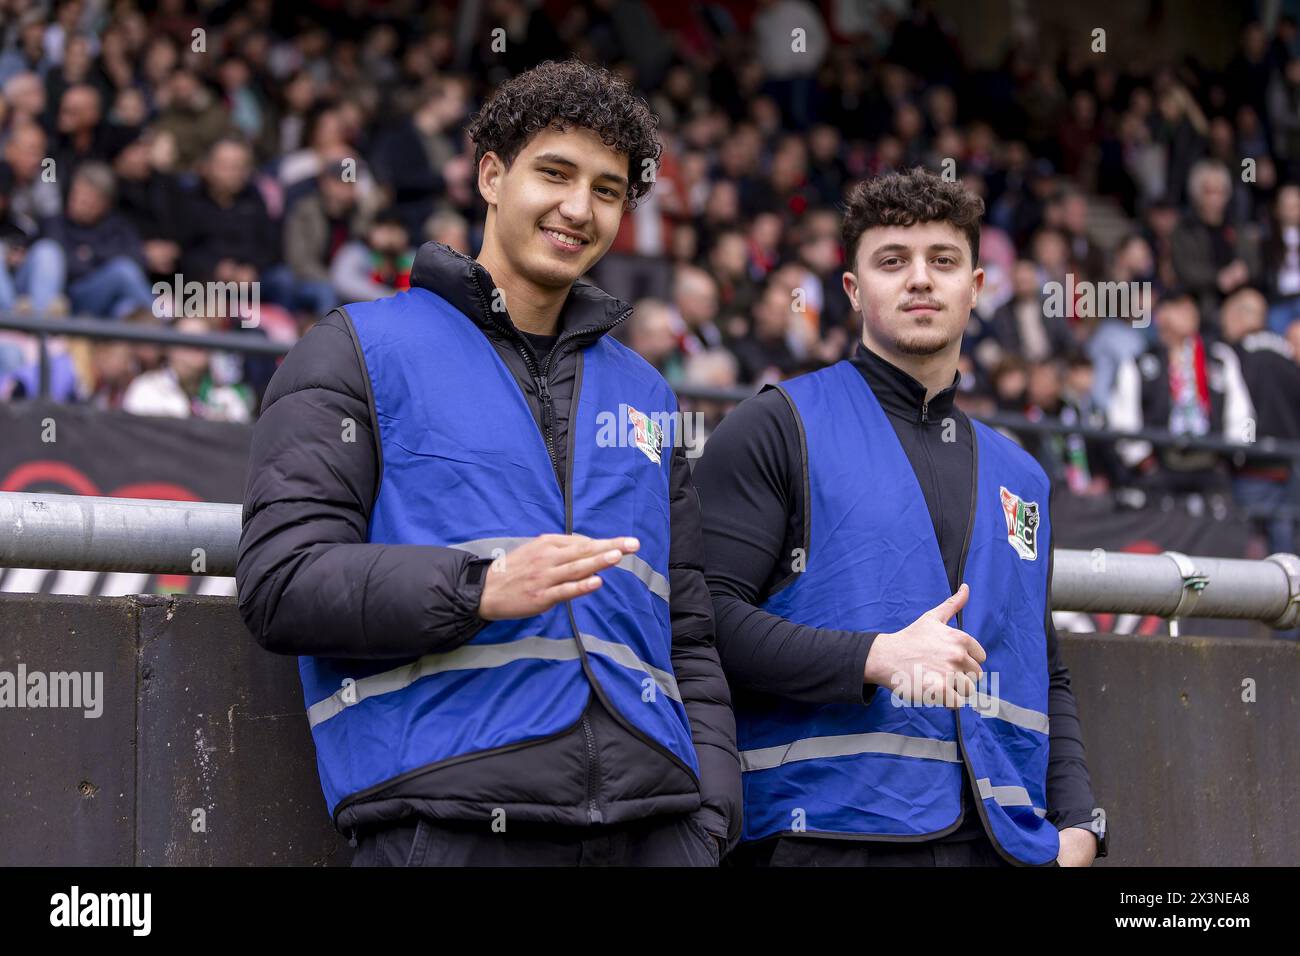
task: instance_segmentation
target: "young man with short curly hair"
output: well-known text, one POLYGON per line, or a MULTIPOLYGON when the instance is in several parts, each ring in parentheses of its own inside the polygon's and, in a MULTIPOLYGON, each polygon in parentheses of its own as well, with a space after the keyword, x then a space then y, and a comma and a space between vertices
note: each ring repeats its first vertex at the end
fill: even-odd
POLYGON ((605 70, 575 62, 543 64, 504 83, 472 120, 479 189, 489 208, 477 261, 432 242, 419 249, 408 292, 330 312, 290 353, 268 390, 254 436, 237 571, 241 611, 251 631, 269 651, 298 655, 322 785, 334 824, 360 845, 354 863, 381 865, 714 865, 739 834, 740 779, 729 694, 713 644, 712 609, 703 577, 698 502, 675 430, 676 398, 654 368, 608 335, 632 310, 581 278, 610 247, 624 212, 651 188, 659 148, 654 117, 626 83, 605 70))
POLYGON ((965 416, 955 405, 961 338, 984 280, 978 264, 981 200, 960 186, 919 169, 864 182, 851 193, 844 219, 845 293, 863 320, 863 339, 854 358, 790 380, 743 403, 712 434, 694 474, 701 498, 720 656, 734 689, 745 794, 744 828, 735 860, 760 865, 1088 865, 1105 847, 1104 817, 1095 809, 1068 671, 1059 660, 1050 614, 1050 485, 1040 466, 1015 443, 965 416))

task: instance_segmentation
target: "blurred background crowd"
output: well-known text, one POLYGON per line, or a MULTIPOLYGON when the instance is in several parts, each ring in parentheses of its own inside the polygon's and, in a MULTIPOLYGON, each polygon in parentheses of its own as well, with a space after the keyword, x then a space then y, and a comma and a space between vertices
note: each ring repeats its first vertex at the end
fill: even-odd
MULTIPOLYGON (((948 16, 959 5, 898 0, 664 3, 647 0, 273 3, 268 0, 0 0, 0 315, 89 317, 196 332, 229 331, 291 343, 330 308, 405 289, 415 249, 431 240, 474 255, 484 215, 464 125, 496 83, 542 60, 579 56, 626 73, 658 113, 665 150, 653 192, 631 212, 592 281, 637 307, 620 333, 715 425, 734 395, 848 356, 862 332, 841 287, 840 201, 855 181, 918 165, 957 177, 986 201, 980 261, 988 277, 963 345, 960 403, 971 414, 1007 413, 1105 431, 1161 430, 1240 443, 1300 439, 1300 44, 1295 3, 1128 4, 1130 36, 1102 36, 1103 48, 1089 29, 1051 30, 1039 5, 1007 0, 976 42, 948 16), (236 315, 191 314, 152 290, 180 273, 185 281, 258 283, 261 313, 252 329, 236 315), (1143 40, 1182 18, 1220 14, 1235 11, 1213 46, 1148 55, 1143 40), (1151 292, 1120 308, 1079 306, 1088 283, 1135 283, 1151 292)), ((1022 437, 1058 482, 1076 494, 1190 495, 1212 507, 1232 499, 1267 516, 1270 549, 1295 551, 1292 509, 1300 495, 1293 461, 1067 433, 1022 437)), ((67 339, 55 348, 48 384, 53 398, 143 414, 251 421, 276 360, 194 348, 67 339)), ((17 402, 36 393, 37 362, 32 336, 0 330, 0 399, 17 402)))

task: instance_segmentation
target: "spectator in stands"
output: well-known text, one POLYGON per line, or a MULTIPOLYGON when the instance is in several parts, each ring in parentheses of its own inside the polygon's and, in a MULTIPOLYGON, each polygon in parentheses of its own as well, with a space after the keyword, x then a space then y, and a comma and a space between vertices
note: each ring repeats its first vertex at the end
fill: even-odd
POLYGON ((800 362, 791 344, 801 318, 794 312, 792 298, 777 276, 766 283, 763 294, 752 310, 752 325, 748 334, 731 345, 740 365, 742 379, 747 382, 762 383, 777 381, 793 373, 800 362))
MULTIPOLYGON (((1236 353, 1228 345, 1201 336, 1199 311, 1193 294, 1177 289, 1162 300, 1154 318, 1159 344, 1136 359, 1121 363, 1107 414, 1111 427, 1127 433, 1150 427, 1192 437, 1211 436, 1244 443, 1255 414, 1236 353)), ((1134 471, 1139 483, 1149 489, 1177 493, 1221 495, 1227 491, 1227 479, 1218 455, 1212 452, 1166 447, 1156 450, 1146 441, 1126 441, 1116 446, 1124 465, 1134 471)))
MULTIPOLYGON (((1092 404, 1092 364, 1085 356, 1075 351, 1064 363, 1054 360, 1033 364, 1028 371, 1026 394, 1026 415, 1030 420, 1055 419, 1066 425, 1082 425, 1089 428, 1104 428, 1104 414, 1092 404)), ((1076 495, 1093 496, 1104 493, 1109 487, 1109 475, 1112 470, 1110 443, 1090 441, 1075 433, 1047 433, 1025 442, 1053 481, 1063 483, 1076 495)))
POLYGON ((427 220, 423 228, 424 238, 428 241, 439 242, 465 255, 472 255, 472 250, 469 238, 469 225, 463 216, 449 209, 445 209, 435 213, 427 220))
POLYGON ((369 227, 364 240, 352 240, 344 244, 334 257, 330 270, 330 279, 335 294, 341 303, 370 301, 410 288, 410 275, 415 253, 401 218, 391 210, 378 214, 369 227))
MULTIPOLYGON (((1188 198, 1191 171, 1194 163, 1203 155, 1205 138, 1209 125, 1203 112, 1187 88, 1168 77, 1164 82, 1157 98, 1156 139, 1168 156, 1165 180, 1169 190, 1167 198, 1175 205, 1180 205, 1188 198)), ((1221 201, 1226 205, 1227 199, 1226 193, 1221 201)))
POLYGON ((1067 317, 1048 313, 1052 311, 1045 308, 1043 287, 1037 265, 1030 260, 1020 260, 1013 270, 1013 298, 996 311, 991 322, 991 333, 999 348, 999 353, 1019 356, 1028 362, 1041 362, 1051 357, 1065 355, 1072 343, 1067 317))
POLYGON ((1300 319, 1296 319, 1287 328, 1285 334, 1286 341, 1290 346, 1297 362, 1300 363, 1300 319))
POLYGON ((1180 283, 1195 296, 1202 316, 1215 316, 1222 298, 1246 284, 1259 282, 1262 276, 1258 245, 1252 233, 1227 220, 1226 213, 1232 187, 1232 179, 1228 169, 1216 161, 1204 160, 1194 165, 1188 177, 1188 190, 1192 211, 1185 216, 1172 238, 1173 265, 1180 283))
POLYGON ((683 354, 679 348, 673 321, 674 317, 671 307, 663 300, 644 298, 634 304, 633 311, 626 324, 626 339, 628 346, 652 364, 672 384, 681 380, 683 354))
POLYGON ((1086 278, 1095 281, 1103 275, 1105 267, 1105 254, 1089 234, 1088 225, 1089 209, 1087 197, 1076 189, 1067 189, 1060 200, 1061 229, 1068 244, 1072 261, 1078 265, 1086 278))
MULTIPOLYGON (((202 184, 200 189, 187 197, 179 216, 182 233, 182 268, 187 281, 256 282, 280 257, 278 229, 271 219, 265 202, 252 181, 252 150, 240 139, 222 138, 211 147, 202 166, 202 184)), ((263 290, 267 298, 273 299, 272 290, 263 290)))
POLYGON ((1097 318, 1084 346, 1093 370, 1094 404, 1103 408, 1109 400, 1116 370, 1122 362, 1135 358, 1147 349, 1156 294, 1155 265, 1150 245, 1142 235, 1131 233, 1116 246, 1109 281, 1128 284, 1131 291, 1128 300, 1130 315, 1104 315, 1097 318))
POLYGON ((720 308, 727 313, 747 313, 757 299, 758 289, 748 268, 747 241, 742 231, 732 229, 726 229, 716 234, 708 254, 708 267, 718 284, 718 293, 720 308))
POLYGON ((680 265, 674 270, 672 307, 674 311, 681 350, 688 355, 695 354, 723 346, 723 334, 716 323, 719 308, 717 283, 707 271, 691 265, 680 265))
POLYGON ((373 162, 376 179, 390 190, 396 208, 410 234, 418 234, 424 222, 433 211, 435 199, 444 187, 442 169, 458 154, 458 144, 453 134, 464 119, 468 108, 468 93, 465 83, 458 78, 446 78, 428 82, 422 90, 413 110, 405 114, 379 137, 375 145, 373 162))
POLYGON ((285 293, 290 308, 300 308, 320 317, 339 304, 338 295, 331 281, 331 262, 345 245, 366 235, 370 210, 359 201, 356 178, 349 178, 349 167, 340 160, 324 167, 316 178, 317 190, 298 200, 291 208, 286 218, 284 230, 283 257, 290 270, 291 291, 285 293))
POLYGON ((313 181, 343 159, 352 158, 354 171, 359 173, 357 151, 349 141, 342 108, 327 105, 319 109, 309 122, 306 146, 285 156, 278 164, 277 177, 284 189, 290 205, 300 196, 311 189, 313 181))
MULTIPOLYGON (((688 355, 685 361, 682 383, 683 388, 733 390, 739 385, 739 365, 734 355, 724 348, 711 348, 688 355)), ((705 400, 691 399, 686 404, 686 408, 702 417, 703 433, 697 436, 699 447, 687 450, 690 456, 698 456, 708 436, 732 407, 732 403, 710 399, 705 400)))
POLYGON ((1028 364, 1016 354, 1004 354, 992 372, 991 379, 994 400, 998 411, 1019 414, 1023 414, 1026 408, 1028 381, 1028 364))
POLYGON ((54 169, 46 160, 47 137, 43 129, 35 122, 24 122, 15 124, 4 147, 3 158, 14 174, 14 181, 10 195, 10 208, 13 215, 24 217, 34 222, 58 215, 62 208, 62 199, 54 169))
POLYGON ((84 162, 107 162, 115 144, 114 131, 103 120, 102 92, 94 86, 82 82, 68 87, 59 100, 56 129, 58 134, 52 148, 58 182, 64 184, 65 196, 78 166, 84 162))
MULTIPOLYGON (((7 164, 0 162, 0 312, 13 311, 42 315, 67 313, 67 302, 62 293, 64 282, 64 258, 57 242, 49 238, 39 238, 35 223, 29 217, 14 215, 10 198, 14 179, 13 172, 7 164)), ((3 333, 10 346, 2 353, 11 356, 8 360, 0 356, 0 372, 13 365, 13 333, 3 333)))
POLYGON ((1268 319, 1269 329, 1281 334, 1291 321, 1300 317, 1300 184, 1290 183, 1279 188, 1275 199, 1273 228, 1264 252, 1270 308, 1268 319))
MULTIPOLYGON (((134 380, 126 390, 122 407, 131 414, 182 418, 193 418, 244 423, 252 420, 252 396, 245 385, 216 385, 210 372, 210 352, 202 348, 178 345, 167 348, 165 366, 156 371, 144 373, 134 380)), ((211 331, 208 321, 200 316, 183 316, 174 323, 176 331, 194 334, 204 334, 211 331)))
MULTIPOLYGON (((1284 338, 1266 329, 1267 301, 1256 289, 1244 288, 1230 295, 1224 304, 1221 317, 1224 341, 1235 349, 1255 412, 1252 432, 1242 437, 1249 444, 1268 437, 1300 443, 1300 365, 1296 364, 1294 351, 1284 338)), ((1270 552, 1296 553, 1296 515, 1278 512, 1300 507, 1300 463, 1284 455, 1275 458, 1253 457, 1237 470, 1233 480, 1233 493, 1238 503, 1250 509, 1264 527, 1270 552)))
POLYGON ((177 163, 180 168, 189 169, 206 156, 212 155, 223 136, 234 133, 234 126, 220 100, 192 70, 182 68, 174 71, 158 91, 159 115, 155 124, 157 128, 171 135, 178 149, 177 163))
POLYGON ((817 322, 819 334, 824 338, 832 340, 833 350, 840 354, 847 354, 849 342, 846 338, 846 329, 854 330, 849 339, 856 339, 859 320, 853 313, 847 296, 842 293, 841 279, 844 269, 840 250, 839 215, 832 210, 816 210, 800 218, 801 237, 796 250, 797 263, 806 270, 796 285, 805 290, 804 306, 817 322))
POLYGON ((45 49, 45 24, 41 10, 32 8, 22 16, 19 27, 16 45, 0 54, 0 85, 19 72, 30 72, 42 77, 51 67, 52 62, 45 49))
POLYGON ((759 5, 760 11, 754 22, 756 52, 766 80, 766 92, 775 98, 787 123, 796 130, 806 129, 809 124, 815 87, 814 78, 828 52, 829 37, 823 17, 817 6, 805 0, 763 0, 759 5), (794 29, 799 29, 802 43, 792 42, 794 29))
POLYGON ((1300 56, 1292 56, 1283 66, 1273 74, 1268 93, 1268 117, 1275 151, 1280 162, 1286 166, 1289 177, 1300 176, 1300 56))
MULTIPOLYGON (((1091 496, 1103 493, 1116 484, 1123 472, 1112 441, 1083 438, 1073 433, 1064 437, 1065 466, 1064 475, 1066 486, 1075 494, 1091 496)), ((1060 416, 1062 423, 1068 425, 1078 424, 1091 429, 1103 430, 1107 428, 1105 404, 1097 401, 1094 366, 1086 353, 1074 351, 1065 360, 1065 375, 1060 416)))
POLYGON ((38 75, 31 72, 23 72, 14 75, 3 83, 3 101, 8 105, 9 113, 5 126, 8 130, 23 123, 40 122, 46 110, 46 99, 45 88, 38 75))
POLYGON ((65 214, 45 223, 43 234, 57 241, 66 262, 67 295, 73 312, 81 315, 119 319, 134 308, 150 308, 154 299, 144 268, 143 251, 138 234, 126 219, 115 212, 116 184, 112 170, 101 162, 84 162, 73 172, 65 214))
POLYGON ((81 402, 102 410, 121 409, 127 388, 140 371, 132 344, 124 341, 100 341, 86 344, 86 348, 79 353, 74 353, 81 368, 79 398, 81 402))
POLYGON ((118 182, 118 209, 139 233, 146 265, 151 278, 171 282, 181 263, 180 237, 182 230, 177 215, 187 198, 173 169, 176 159, 174 141, 170 134, 151 129, 127 142, 114 158, 113 167, 118 182))

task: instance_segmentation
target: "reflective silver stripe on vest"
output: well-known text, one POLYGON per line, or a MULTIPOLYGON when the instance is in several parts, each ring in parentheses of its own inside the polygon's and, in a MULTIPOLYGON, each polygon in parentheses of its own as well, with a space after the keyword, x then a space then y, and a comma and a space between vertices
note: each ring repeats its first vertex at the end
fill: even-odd
POLYGON ((658 687, 672 699, 681 704, 682 700, 674 675, 644 662, 626 645, 607 641, 583 632, 581 636, 585 650, 610 658, 626 668, 643 672, 654 679, 658 687))
POLYGON ((1031 807, 1038 817, 1045 817, 1047 812, 1045 808, 1033 807, 1031 798, 1025 788, 1018 786, 992 786, 989 778, 979 778, 976 782, 980 797, 984 799, 993 799, 998 805, 1006 807, 1031 807))
MULTIPOLYGON (((314 727, 364 699, 404 689, 421 678, 446 671, 495 668, 520 660, 575 660, 579 658, 578 648, 571 638, 552 638, 533 636, 499 644, 466 644, 452 651, 429 654, 412 663, 358 680, 308 708, 309 726, 314 727)), ((662 692, 678 702, 682 702, 678 686, 673 675, 641 660, 629 647, 584 633, 581 641, 588 652, 600 654, 629 669, 639 671, 653 678, 662 692)))
POLYGON ((783 745, 744 751, 740 752, 741 770, 747 772, 770 769, 795 761, 871 753, 905 756, 955 763, 961 762, 956 742, 882 732, 805 738, 783 745))
POLYGON ((1009 702, 977 691, 974 700, 970 701, 970 706, 984 717, 1001 719, 1017 726, 1047 735, 1049 731, 1049 719, 1046 714, 1016 705, 1009 702))
POLYGON ((501 644, 467 644, 448 652, 432 653, 406 665, 360 679, 308 708, 309 725, 314 727, 364 699, 401 690, 424 677, 448 671, 499 667, 520 660, 528 659, 561 661, 579 659, 579 650, 571 638, 552 638, 532 636, 501 644))
MULTIPOLYGON (((644 583, 651 592, 665 601, 670 601, 670 585, 666 577, 655 570, 643 559, 634 554, 624 556, 615 566, 628 571, 644 583)), ((494 558, 505 554, 532 539, 527 537, 502 537, 479 539, 450 545, 450 547, 469 552, 480 558, 494 558)))

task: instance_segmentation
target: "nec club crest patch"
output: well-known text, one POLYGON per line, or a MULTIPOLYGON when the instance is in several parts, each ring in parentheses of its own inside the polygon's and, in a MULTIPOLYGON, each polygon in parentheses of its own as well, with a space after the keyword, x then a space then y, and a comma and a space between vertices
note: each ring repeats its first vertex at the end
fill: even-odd
POLYGON ((628 419, 633 428, 634 443, 638 449, 655 464, 661 464, 660 455, 663 443, 663 428, 647 415, 635 409, 628 406, 628 419))
POLYGON ((1040 519, 1038 503, 1034 502, 1026 502, 1002 485, 1000 491, 1000 498, 1007 526, 1007 536, 1008 542, 1022 560, 1037 560, 1037 532, 1040 519))

